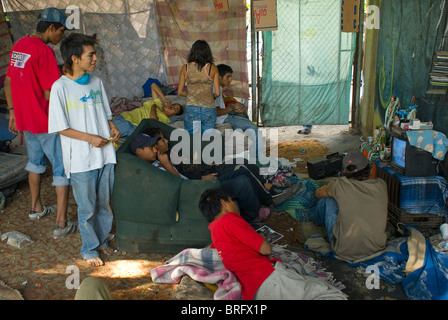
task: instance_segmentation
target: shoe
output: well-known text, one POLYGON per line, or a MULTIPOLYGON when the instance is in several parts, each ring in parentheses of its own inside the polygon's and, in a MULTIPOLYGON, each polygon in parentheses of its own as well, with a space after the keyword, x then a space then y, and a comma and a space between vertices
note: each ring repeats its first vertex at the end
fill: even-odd
POLYGON ((77 231, 78 227, 77 223, 73 221, 67 221, 66 223, 66 227, 62 228, 56 227, 54 227, 53 234, 54 239, 62 238, 68 235, 77 231))
POLYGON ((39 213, 31 210, 29 214, 29 218, 32 220, 38 220, 50 214, 56 213, 57 209, 56 205, 52 205, 54 206, 43 206, 43 211, 39 213))
POLYGON ((302 183, 300 182, 298 182, 291 187, 287 189, 284 193, 281 194, 276 197, 273 197, 272 199, 274 207, 275 207, 284 202, 288 200, 298 192, 301 187, 302 183))
POLYGON ((300 130, 296 133, 300 134, 304 134, 307 135, 311 133, 311 130, 307 129, 303 129, 301 130, 300 130))
POLYGON ((288 187, 279 187, 274 185, 270 188, 269 192, 272 196, 273 197, 279 196, 281 194, 285 192, 290 188, 288 187))

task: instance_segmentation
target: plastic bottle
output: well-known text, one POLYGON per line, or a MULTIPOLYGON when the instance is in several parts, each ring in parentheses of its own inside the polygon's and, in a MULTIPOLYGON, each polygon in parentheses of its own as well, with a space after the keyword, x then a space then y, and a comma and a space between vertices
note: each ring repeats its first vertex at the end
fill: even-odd
POLYGON ((378 125, 374 131, 374 133, 373 140, 376 141, 378 140, 380 132, 378 125))

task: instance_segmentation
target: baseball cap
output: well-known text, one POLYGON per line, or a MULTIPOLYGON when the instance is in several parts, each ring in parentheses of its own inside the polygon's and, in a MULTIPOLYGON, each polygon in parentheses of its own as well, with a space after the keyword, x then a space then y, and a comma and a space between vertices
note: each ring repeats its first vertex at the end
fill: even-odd
POLYGON ((137 149, 155 145, 160 138, 161 137, 152 137, 149 135, 143 133, 139 133, 135 135, 130 144, 130 149, 132 154, 135 154, 137 149))
POLYGON ((343 169, 349 171, 347 172, 351 173, 357 172, 365 168, 369 165, 369 161, 362 152, 356 151, 358 152, 351 152, 347 153, 343 159, 343 169), (355 168, 351 170, 347 170, 348 165, 349 166, 354 166, 355 168))
POLYGON ((73 29, 73 27, 68 25, 67 23, 67 19, 65 13, 60 9, 54 7, 51 7, 44 9, 41 13, 40 17, 40 21, 53 22, 58 22, 62 24, 68 29, 73 29))

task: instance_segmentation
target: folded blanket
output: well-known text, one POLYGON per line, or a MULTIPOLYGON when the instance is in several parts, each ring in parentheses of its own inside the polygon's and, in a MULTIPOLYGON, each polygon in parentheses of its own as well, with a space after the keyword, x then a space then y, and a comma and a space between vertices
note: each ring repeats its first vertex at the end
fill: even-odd
POLYGON ((375 265, 378 269, 380 278, 391 284, 401 284, 407 296, 412 300, 444 300, 448 299, 448 254, 436 252, 429 241, 415 227, 407 226, 404 229, 406 237, 395 239, 388 243, 385 253, 372 259, 349 265, 356 267, 361 267, 365 268, 375 265))
MULTIPOLYGON (((218 287, 214 294, 214 300, 242 300, 241 287, 235 275, 224 267, 216 249, 205 248, 203 249, 185 249, 166 262, 166 264, 152 269, 150 272, 153 282, 158 283, 179 283, 184 274, 190 276, 193 280, 210 284, 216 284, 218 287)), ((332 273, 323 270, 318 262, 304 254, 290 251, 279 245, 273 245, 273 251, 270 258, 280 260, 286 265, 304 276, 324 279, 328 285, 341 290, 345 288, 343 284, 335 280, 332 273)))
POLYGON ((412 233, 420 233, 415 228, 407 227, 404 231, 411 230, 409 238, 415 238, 412 243, 408 242, 410 256, 406 264, 413 264, 405 269, 412 271, 402 280, 402 287, 409 298, 413 300, 448 300, 448 255, 445 253, 436 252, 429 240, 419 235, 416 236, 412 233), (422 262, 422 255, 424 257, 422 262))
POLYGON ((369 266, 376 266, 378 269, 380 278, 392 285, 399 284, 404 279, 405 275, 403 271, 406 266, 406 262, 409 257, 407 249, 407 237, 403 237, 390 240, 386 243, 386 248, 379 254, 361 261, 359 261, 352 263, 347 262, 348 265, 352 267, 359 267, 366 270, 369 266))
POLYGON ((165 265, 154 268, 150 272, 153 282, 158 283, 179 283, 184 274, 190 276, 193 280, 205 283, 216 284, 218 287, 214 294, 214 300, 241 300, 241 286, 233 273, 225 269, 218 254, 216 249, 203 248, 205 249, 186 249, 167 261, 165 265))
POLYGON ((435 159, 444 160, 446 154, 448 150, 448 140, 446 136, 442 133, 434 130, 418 130, 414 131, 405 131, 410 144, 413 146, 431 153, 435 159))
POLYGON ((270 256, 271 259, 276 259, 282 261, 286 266, 295 270, 302 276, 308 276, 316 278, 320 278, 324 279, 327 284, 337 289, 342 290, 346 288, 342 283, 336 280, 331 272, 326 271, 321 267, 319 262, 308 256, 300 252, 294 252, 287 249, 283 246, 279 245, 272 245, 272 253, 270 256))
POLYGON ((114 97, 113 97, 110 102, 110 106, 113 116, 117 116, 126 111, 130 111, 136 108, 141 107, 143 106, 143 102, 141 99, 137 98, 136 97, 131 100, 126 98, 114 97))

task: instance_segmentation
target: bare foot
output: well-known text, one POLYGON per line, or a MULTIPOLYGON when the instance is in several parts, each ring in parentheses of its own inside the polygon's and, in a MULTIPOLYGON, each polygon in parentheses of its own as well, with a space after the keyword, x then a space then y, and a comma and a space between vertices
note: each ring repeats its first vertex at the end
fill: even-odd
POLYGON ((101 258, 97 257, 90 259, 86 259, 86 261, 91 265, 89 266, 96 267, 104 265, 104 263, 101 258))
POLYGON ((108 247, 105 248, 100 250, 98 250, 102 253, 107 256, 108 256, 112 255, 114 250, 112 248, 108 247))

